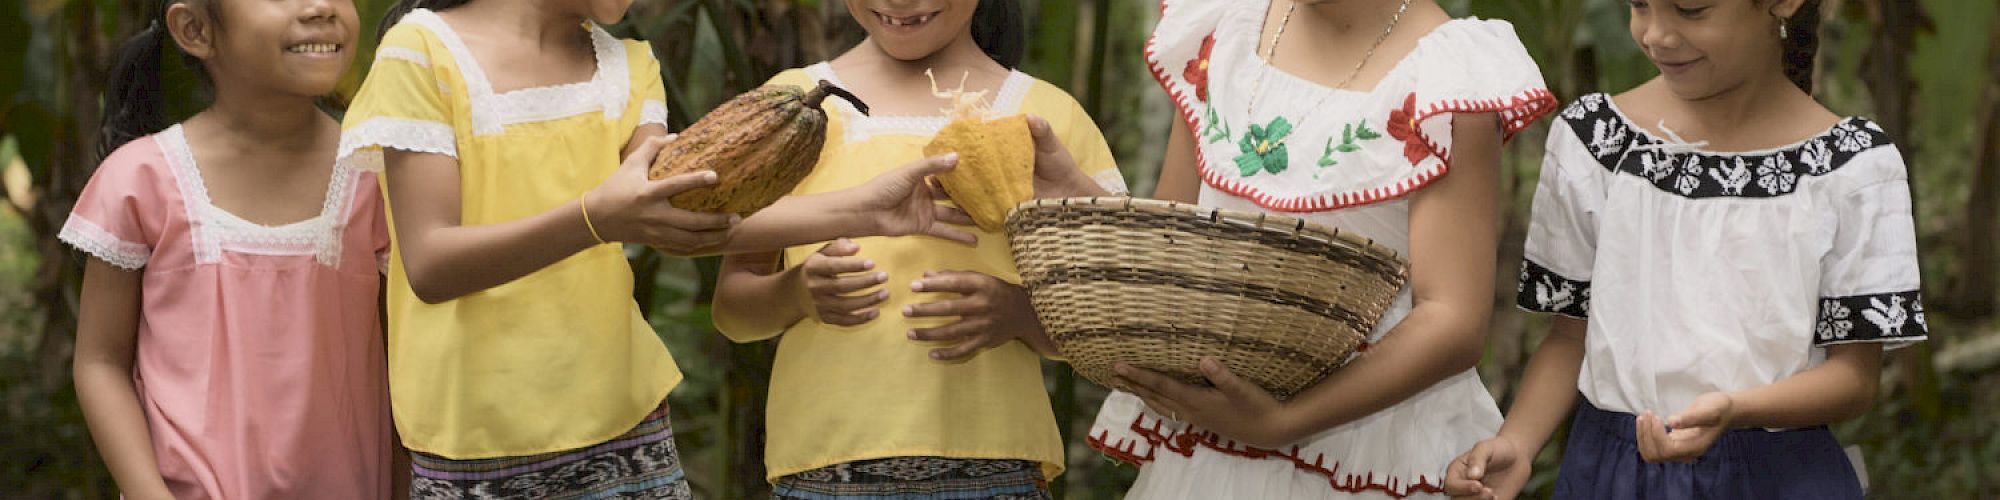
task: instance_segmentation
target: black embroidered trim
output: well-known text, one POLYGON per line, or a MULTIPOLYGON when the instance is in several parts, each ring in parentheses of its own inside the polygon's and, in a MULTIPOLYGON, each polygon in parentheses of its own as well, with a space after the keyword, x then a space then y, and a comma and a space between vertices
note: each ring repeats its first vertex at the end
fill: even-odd
POLYGON ((1814 345, 1912 340, 1927 336, 1928 328, 1923 305, 1918 291, 1899 292, 1841 297, 1822 298, 1814 331, 1814 345))
POLYGON ((1792 147, 1763 154, 1736 155, 1635 149, 1664 143, 1646 134, 1613 108, 1606 95, 1601 93, 1584 96, 1566 108, 1560 115, 1583 144, 1586 152, 1608 170, 1644 178, 1662 191, 1688 198, 1736 197, 1749 198, 1777 197, 1792 193, 1805 177, 1825 175, 1837 170, 1863 152, 1891 145, 1891 140, 1876 123, 1860 118, 1845 119, 1825 133, 1792 147))
POLYGON ((1558 274, 1531 260, 1524 260, 1517 288, 1517 306, 1527 311, 1559 314, 1580 319, 1588 318, 1591 282, 1570 279, 1558 274))

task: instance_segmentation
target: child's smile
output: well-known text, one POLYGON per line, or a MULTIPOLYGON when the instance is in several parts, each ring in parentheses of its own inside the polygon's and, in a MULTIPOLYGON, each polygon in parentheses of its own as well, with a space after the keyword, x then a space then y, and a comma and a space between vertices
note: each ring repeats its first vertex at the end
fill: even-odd
POLYGON ((879 10, 871 10, 877 21, 889 32, 901 34, 913 33, 919 31, 931 21, 936 19, 941 11, 935 11, 910 15, 885 13, 879 10))

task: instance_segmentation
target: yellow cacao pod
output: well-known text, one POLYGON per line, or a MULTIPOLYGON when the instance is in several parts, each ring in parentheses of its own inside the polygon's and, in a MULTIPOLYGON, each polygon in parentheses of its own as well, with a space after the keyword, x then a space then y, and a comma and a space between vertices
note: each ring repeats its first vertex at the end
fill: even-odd
POLYGON ((934 156, 953 152, 958 153, 958 163, 953 169, 937 177, 950 199, 971 216, 981 230, 996 232, 1001 230, 1007 213, 1018 204, 1033 199, 1034 144, 1025 114, 993 119, 961 118, 948 123, 923 150, 926 156, 934 156))
POLYGON ((765 208, 792 191, 816 166, 825 138, 827 117, 820 104, 830 94, 846 99, 865 115, 869 107, 850 93, 823 80, 811 91, 790 85, 765 85, 730 99, 687 128, 655 160, 647 175, 652 180, 707 170, 718 173, 717 185, 684 191, 669 198, 674 207, 699 212, 733 213, 745 216, 765 208))

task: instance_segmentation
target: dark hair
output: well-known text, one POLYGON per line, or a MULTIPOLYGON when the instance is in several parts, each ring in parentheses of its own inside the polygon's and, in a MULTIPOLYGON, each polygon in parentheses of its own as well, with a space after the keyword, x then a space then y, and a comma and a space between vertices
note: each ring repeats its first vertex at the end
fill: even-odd
POLYGON ((979 47, 990 57, 1011 70, 1020 64, 1025 54, 1026 42, 1023 16, 1018 0, 979 0, 971 21, 972 36, 979 47))
POLYGON ((1809 94, 1813 92, 1813 77, 1815 60, 1819 43, 1818 32, 1820 17, 1819 0, 1805 0, 1798 10, 1790 17, 1781 21, 1785 24, 1786 36, 1782 43, 1783 71, 1790 81, 1809 94))
MULTIPOLYGON (((193 0, 161 0, 153 11, 147 27, 124 42, 117 51, 104 94, 104 107, 99 132, 97 153, 100 160, 128 142, 163 130, 168 126, 163 107, 164 96, 162 78, 163 50, 173 45, 164 14, 173 4, 186 2, 202 9, 212 22, 218 20, 216 5, 212 2, 193 0)), ((185 53, 181 53, 184 63, 206 86, 210 78, 200 60, 185 53)))
POLYGON ((386 12, 378 27, 375 38, 379 42, 393 26, 399 22, 406 14, 415 9, 420 8, 432 10, 442 10, 466 4, 471 0, 397 0, 386 12))

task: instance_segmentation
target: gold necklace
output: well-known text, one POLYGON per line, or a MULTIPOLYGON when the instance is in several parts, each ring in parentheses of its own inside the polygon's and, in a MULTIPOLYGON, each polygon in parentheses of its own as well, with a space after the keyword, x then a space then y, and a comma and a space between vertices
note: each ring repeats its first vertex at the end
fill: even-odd
MULTIPOLYGON (((1403 0, 1394 15, 1381 34, 1377 37, 1347 76, 1333 88, 1342 90, 1355 79, 1361 70, 1399 23, 1400 19, 1410 5, 1412 0, 1403 0)), ((1275 52, 1290 21, 1299 3, 1294 0, 1289 5, 1280 25, 1274 34, 1269 48, 1265 50, 1264 58, 1269 66, 1275 68, 1275 52)), ((1260 97, 1263 87, 1262 83, 1264 76, 1270 69, 1266 67, 1265 71, 1259 71, 1252 88, 1248 111, 1253 114, 1260 97)), ((1304 109, 1310 110, 1317 108, 1327 96, 1323 94, 1319 101, 1312 106, 1304 109)))

